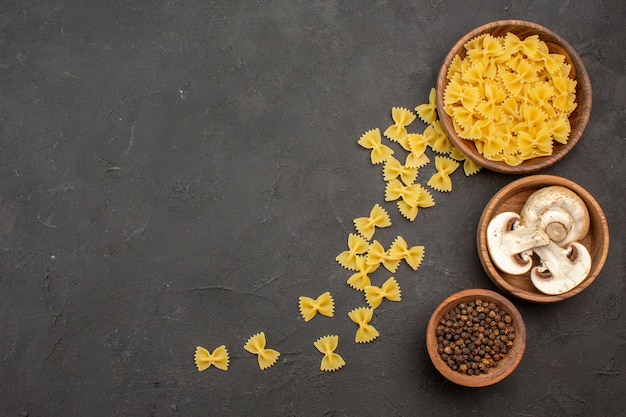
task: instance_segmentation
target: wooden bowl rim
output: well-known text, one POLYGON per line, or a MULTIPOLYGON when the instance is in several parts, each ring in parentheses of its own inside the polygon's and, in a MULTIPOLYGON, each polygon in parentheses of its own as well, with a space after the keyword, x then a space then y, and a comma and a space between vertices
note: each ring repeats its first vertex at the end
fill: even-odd
POLYGON ((485 271, 494 284, 507 293, 521 299, 536 303, 551 303, 570 298, 578 294, 588 287, 597 277, 601 271, 607 258, 609 249, 609 233, 608 224, 602 208, 587 190, 575 182, 565 178, 552 175, 539 174, 518 179, 501 188, 491 199, 487 204, 478 222, 477 247, 479 257, 485 271), (597 242, 601 247, 599 254, 596 258, 592 259, 592 268, 589 274, 582 283, 566 293, 558 295, 547 295, 538 291, 531 293, 513 285, 503 277, 490 258, 486 249, 486 229, 489 221, 501 206, 513 195, 515 190, 522 192, 533 188, 537 189, 554 185, 563 186, 573 191, 585 201, 593 222, 594 212, 599 220, 599 224, 592 223, 594 228, 598 228, 602 230, 603 237, 601 242, 597 242))
POLYGON ((543 26, 532 22, 521 20, 500 20, 484 24, 469 32, 454 44, 444 59, 436 80, 436 92, 437 112, 441 123, 453 144, 471 160, 487 169, 497 172, 508 174, 526 174, 533 173, 551 166, 564 158, 580 140, 588 124, 592 107, 592 91, 590 78, 583 62, 576 50, 563 38, 551 30, 543 26), (456 133, 450 117, 444 110, 443 99, 444 91, 447 84, 447 71, 452 60, 468 41, 482 34, 491 32, 492 30, 502 26, 517 26, 536 30, 541 40, 558 44, 564 49, 576 72, 578 108, 574 111, 581 116, 576 121, 576 129, 573 129, 566 144, 553 143, 553 155, 523 161, 520 165, 512 166, 500 161, 491 161, 479 154, 471 141, 460 138, 456 133))
POLYGON ((426 343, 429 356, 436 369, 447 379, 459 385, 470 387, 483 387, 495 384, 506 378, 517 368, 523 357, 526 345, 526 327, 521 314, 512 302, 499 293, 487 289, 475 288, 460 291, 449 296, 443 301, 439 305, 432 314, 427 327, 426 343), (438 345, 435 334, 440 318, 454 306, 464 300, 472 300, 477 298, 492 301, 511 314, 516 332, 516 337, 512 348, 500 362, 500 366, 492 369, 489 374, 471 375, 463 374, 453 370, 445 363, 438 352, 438 345))

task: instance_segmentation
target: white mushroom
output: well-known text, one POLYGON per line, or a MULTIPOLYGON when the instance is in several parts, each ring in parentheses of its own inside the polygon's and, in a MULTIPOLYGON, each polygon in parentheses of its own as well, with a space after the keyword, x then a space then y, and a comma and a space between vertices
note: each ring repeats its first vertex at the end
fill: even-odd
POLYGON ((560 186, 549 186, 540 189, 530 195, 520 212, 520 224, 526 227, 539 227, 546 232, 550 239, 561 247, 566 247, 571 243, 583 239, 589 231, 590 217, 586 204, 577 194, 568 188, 560 186))
POLYGON ((585 246, 577 242, 573 242, 568 247, 564 249, 560 247, 554 242, 550 242, 550 244, 542 247, 537 247, 532 250, 541 258, 541 265, 532 268, 530 275, 532 281, 535 287, 540 291, 549 295, 555 295, 562 294, 572 289, 578 285, 586 278, 590 271, 591 267, 591 257, 585 246))
POLYGON ((529 271, 532 266, 532 250, 537 247, 547 245, 550 241, 545 232, 538 227, 521 227, 519 223, 520 216, 516 213, 512 212, 503 212, 493 217, 487 227, 487 233, 486 237, 488 250, 491 258, 495 265, 503 272, 515 275, 520 275, 529 271))

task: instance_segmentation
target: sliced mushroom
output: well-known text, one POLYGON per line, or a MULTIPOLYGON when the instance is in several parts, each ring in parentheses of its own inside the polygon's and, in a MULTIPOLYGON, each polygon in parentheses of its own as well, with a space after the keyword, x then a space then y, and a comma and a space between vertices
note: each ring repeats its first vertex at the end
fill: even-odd
POLYGON ((532 250, 541 258, 541 265, 532 268, 530 275, 531 280, 537 289, 545 294, 554 295, 562 294, 578 286, 588 275, 591 269, 591 257, 585 246, 577 242, 573 242, 566 249, 559 247, 555 242, 550 242, 550 244, 542 247, 537 247, 532 250))
POLYGON ((520 212, 520 224, 526 227, 539 227, 546 232, 550 239, 561 247, 565 247, 572 243, 582 239, 588 234, 590 223, 590 217, 586 204, 577 194, 568 188, 560 186, 549 186, 540 189, 530 195, 520 212))
POLYGON ((515 275, 520 275, 529 271, 532 266, 532 250, 537 247, 547 245, 550 241, 545 232, 538 227, 521 227, 519 223, 520 217, 517 213, 511 212, 503 212, 493 217, 487 227, 487 247, 491 258, 495 265, 503 272, 515 275))

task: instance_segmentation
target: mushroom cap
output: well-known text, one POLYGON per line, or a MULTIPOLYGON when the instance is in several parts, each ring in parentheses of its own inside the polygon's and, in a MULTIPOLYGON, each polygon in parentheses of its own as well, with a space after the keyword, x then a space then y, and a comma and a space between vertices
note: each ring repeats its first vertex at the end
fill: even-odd
POLYGON ((520 211, 520 224, 526 227, 538 227, 545 231, 552 241, 561 247, 567 247, 570 243, 579 241, 587 235, 590 225, 590 217, 588 209, 585 203, 574 191, 562 186, 548 186, 540 189, 531 194, 520 211))
POLYGON ((502 212, 492 218, 487 227, 486 235, 487 247, 490 257, 497 268, 506 273, 514 275, 520 275, 524 274, 530 270, 532 266, 532 249, 537 246, 545 245, 549 243, 549 239, 545 233, 536 227, 525 228, 519 226, 519 222, 520 216, 514 212, 502 212))

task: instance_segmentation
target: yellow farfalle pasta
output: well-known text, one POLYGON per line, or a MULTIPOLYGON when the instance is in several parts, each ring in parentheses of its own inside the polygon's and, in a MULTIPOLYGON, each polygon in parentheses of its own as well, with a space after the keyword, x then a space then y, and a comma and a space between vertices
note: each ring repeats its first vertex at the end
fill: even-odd
POLYGON ((419 196, 414 206, 411 206, 402 200, 400 200, 396 203, 401 214, 410 221, 414 221, 418 213, 419 208, 426 208, 434 206, 435 202, 430 192, 420 185, 416 183, 420 189, 419 196))
POLYGON ((401 180, 405 185, 409 185, 413 184, 418 174, 418 169, 415 167, 404 166, 396 159, 390 156, 385 163, 383 170, 383 179, 386 181, 390 181, 400 176, 401 180))
POLYGON ((373 309, 376 309, 382 302, 385 299, 396 302, 401 301, 401 291, 399 286, 394 277, 390 277, 380 288, 375 286, 367 286, 365 289, 365 296, 367 304, 373 309))
POLYGON ((370 246, 368 251, 366 263, 369 265, 378 265, 382 264, 386 269, 392 273, 396 271, 400 263, 401 259, 392 257, 387 249, 386 251, 381 243, 376 240, 374 240, 370 246))
POLYGON ((439 153, 447 154, 451 152, 453 148, 453 144, 449 139, 439 120, 437 120, 429 125, 424 132, 424 137, 426 137, 432 150, 439 153))
POLYGON ((319 352, 324 354, 321 361, 320 370, 327 372, 332 372, 342 368, 345 364, 344 359, 334 351, 338 348, 338 336, 334 335, 329 335, 321 338, 314 342, 314 345, 319 352))
POLYGON ((430 159, 428 157, 425 153, 422 153, 418 155, 412 152, 408 154, 405 162, 405 166, 409 167, 413 167, 417 169, 418 169, 430 163, 430 159))
POLYGON ((304 296, 299 297, 299 309, 302 316, 306 322, 307 322, 314 318, 318 313, 327 317, 334 317, 334 301, 330 293, 331 292, 325 292, 315 299, 304 296))
POLYGON ((250 337, 244 346, 245 350, 253 354, 257 355, 258 360, 258 364, 261 370, 264 370, 274 365, 277 361, 280 354, 278 351, 271 349, 265 349, 266 339, 264 332, 261 332, 250 337))
POLYGON ((474 175, 482 169, 482 166, 481 166, 465 156, 456 146, 453 150, 450 154, 450 157, 458 161, 463 161, 463 167, 465 175, 468 176, 474 175))
POLYGON ((363 134, 358 141, 358 144, 367 149, 371 149, 371 153, 370 157, 372 164, 379 164, 383 162, 392 155, 395 154, 393 150, 387 146, 381 143, 381 137, 380 132, 378 128, 372 129, 363 134))
POLYGON ((353 322, 359 326, 356 332, 355 339, 355 343, 368 343, 374 340, 379 336, 379 332, 370 324, 369 324, 372 319, 374 310, 372 308, 360 307, 348 312, 348 316, 353 322))
POLYGON ((399 107, 392 107, 392 117, 394 124, 387 128, 383 134, 388 138, 393 141, 398 142, 406 136, 408 132, 407 133, 406 127, 414 121, 416 117, 411 111, 405 108, 399 107))
POLYGON ((358 255, 366 253, 368 250, 368 244, 367 240, 360 236, 356 234, 351 233, 348 237, 348 250, 341 253, 336 257, 336 261, 342 266, 347 269, 355 271, 357 270, 356 257, 358 255))
POLYGON ((388 182, 385 191, 385 201, 394 201, 400 198, 404 201, 409 205, 414 206, 419 198, 420 188, 417 184, 408 185, 408 186, 403 185, 401 181, 397 179, 395 179, 388 182))
MULTIPOLYGON (((576 80, 570 78, 571 66, 565 62, 565 56, 557 53, 551 53, 547 45, 536 34, 522 39, 511 32, 502 37, 494 37, 488 34, 482 35, 467 42, 465 46, 467 53, 464 58, 455 57, 448 69, 447 77, 448 81, 444 91, 444 110, 451 117, 453 127, 460 138, 473 141, 478 152, 490 160, 503 162, 509 165, 518 165, 525 160, 553 154, 553 146, 548 145, 545 135, 532 141, 530 137, 542 129, 549 136, 548 140, 566 144, 570 133, 569 123, 564 122, 576 108, 576 80)), ((466 172, 474 172, 477 168, 469 163, 463 167, 466 172)))
POLYGON ((416 157, 418 157, 424 154, 426 150, 428 145, 430 145, 430 138, 425 137, 423 134, 410 133, 406 136, 409 143, 410 152, 416 157))
POLYGON ((369 217, 362 217, 354 219, 353 223, 358 233, 366 239, 371 240, 375 232, 375 228, 385 228, 391 226, 391 220, 386 210, 377 203, 372 209, 369 217))
POLYGON ((381 263, 377 263, 372 265, 367 265, 367 256, 357 256, 356 265, 357 263, 357 272, 350 276, 348 280, 347 279, 347 284, 356 290, 363 291, 365 290, 365 287, 371 285, 371 281, 369 277, 369 274, 377 270, 380 264, 381 263))
POLYGON ((206 370, 212 365, 219 369, 224 371, 228 370, 229 364, 229 355, 226 346, 222 345, 218 347, 211 353, 203 347, 197 346, 194 357, 195 364, 199 372, 206 370))
POLYGON ((392 243, 389 252, 389 256, 396 258, 404 259, 407 263, 413 270, 417 270, 423 261, 425 248, 422 246, 414 246, 409 248, 407 242, 399 235, 392 243))
POLYGON ((418 105, 415 110, 420 119, 427 124, 431 124, 437 119, 436 104, 436 92, 435 88, 431 88, 429 95, 429 102, 425 104, 418 105))
POLYGON ((436 190, 442 192, 448 192, 452 190, 452 184, 450 176, 459 166, 459 163, 450 158, 437 156, 435 159, 435 167, 437 171, 428 181, 427 185, 436 190))

